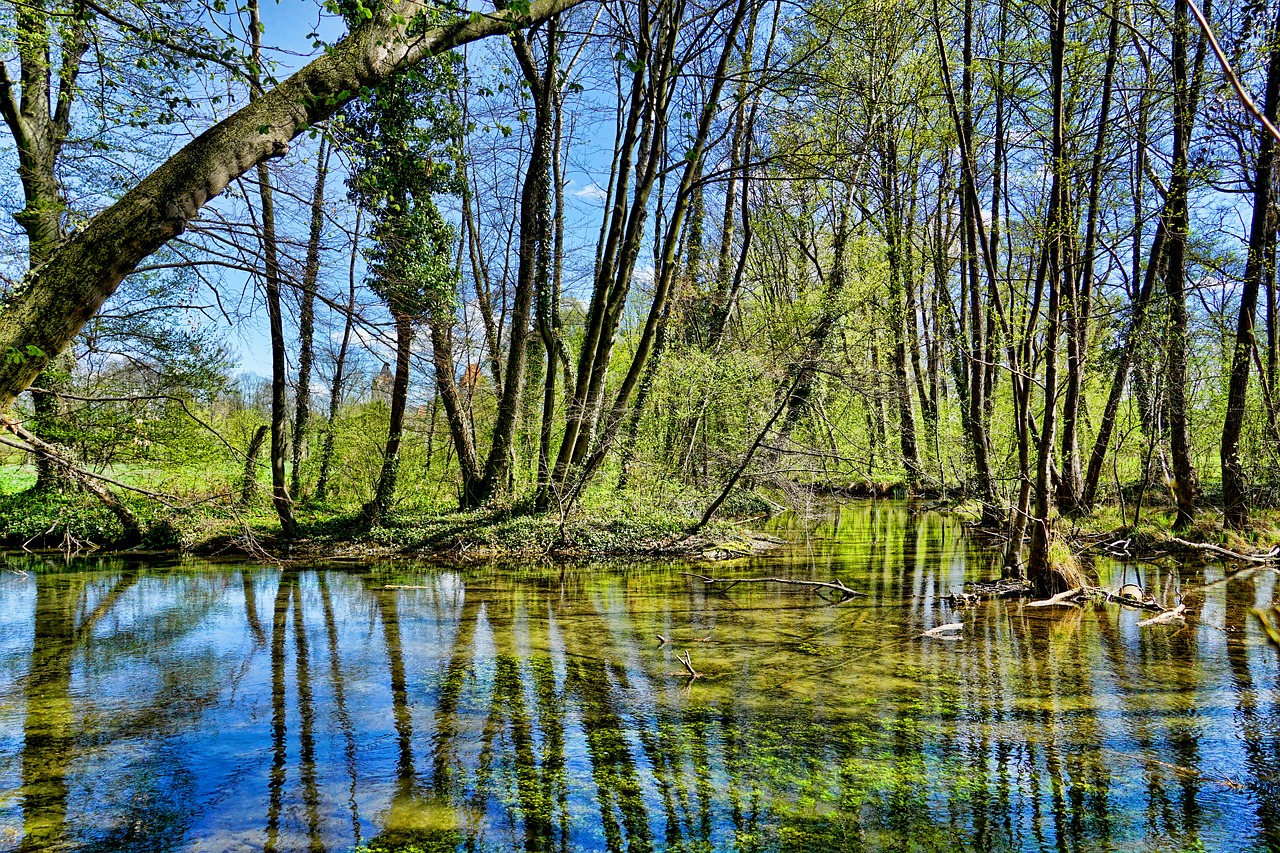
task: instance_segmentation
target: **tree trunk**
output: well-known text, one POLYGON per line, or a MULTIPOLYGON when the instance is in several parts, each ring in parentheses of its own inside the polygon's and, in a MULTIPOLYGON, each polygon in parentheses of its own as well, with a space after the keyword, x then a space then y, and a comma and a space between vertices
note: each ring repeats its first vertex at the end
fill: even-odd
POLYGON ((1047 284, 1049 291, 1044 349, 1044 405, 1039 436, 1035 488, 1035 511, 1032 520, 1032 539, 1027 569, 1034 593, 1040 596, 1051 595, 1072 586, 1064 567, 1053 565, 1048 552, 1052 541, 1052 487, 1050 474, 1054 449, 1061 291, 1071 284, 1065 256, 1067 244, 1068 178, 1065 157, 1064 73, 1066 0, 1055 0, 1051 9, 1051 76, 1053 107, 1052 182, 1046 229, 1047 284))
MULTIPOLYGON (((518 61, 534 95, 535 111, 532 151, 521 191, 520 210, 519 254, 516 290, 509 326, 506 371, 484 475, 479 491, 469 497, 478 503, 487 502, 506 486, 512 469, 514 438, 524 390, 526 361, 530 334, 530 319, 538 278, 540 255, 545 256, 543 235, 548 231, 550 197, 549 176, 553 130, 553 105, 558 89, 557 78, 556 29, 554 19, 547 32, 548 51, 544 71, 540 75, 528 44, 519 33, 512 34, 512 40, 518 61)), ((540 270, 545 273, 547 266, 543 263, 540 270)))
MULTIPOLYGON (((22 359, 0 359, 0 410, 6 409, 56 355, 64 351, 128 273, 171 238, 182 232, 203 206, 235 179, 269 158, 284 155, 289 140, 335 112, 358 93, 428 56, 542 20, 583 0, 533 0, 525 14, 513 10, 477 15, 406 37, 419 20, 418 12, 431 6, 423 0, 404 0, 380 7, 371 20, 270 91, 195 138, 58 247, 43 266, 29 274, 17 292, 10 296, 0 317, 0 353, 15 351, 32 354, 22 359)), ((8 117, 13 100, 11 87, 2 87, 0 108, 8 117)))
POLYGON ((257 492, 257 470, 261 450, 269 430, 269 426, 263 425, 256 429, 251 439, 246 453, 239 499, 240 506, 248 507, 256 500, 257 492))
POLYGON ((302 498, 301 468, 306 440, 306 430, 310 412, 310 382, 313 360, 314 307, 317 281, 320 263, 319 258, 320 246, 323 235, 324 194, 328 167, 329 150, 326 136, 322 134, 317 159, 316 180, 312 196, 309 238, 300 297, 298 378, 296 392, 292 448, 291 491, 296 501, 302 498))
MULTIPOLYGON (((616 435, 631 405, 633 395, 657 340, 658 332, 678 266, 676 256, 678 241, 692 194, 694 179, 701 169, 705 148, 710 138, 712 122, 718 110, 720 95, 728 78, 728 67, 737 43, 737 37, 752 3, 748 0, 738 0, 734 8, 734 16, 728 27, 707 98, 702 108, 695 138, 686 158, 681 180, 663 236, 661 261, 658 265, 654 296, 632 359, 607 414, 607 419, 589 459, 585 460, 573 492, 578 493, 590 480, 612 448, 616 435)), ((617 304, 611 326, 616 330, 623 305, 617 304)), ((607 371, 609 354, 605 351, 601 369, 607 371)))
POLYGON ((396 364, 391 396, 388 432, 383 454, 384 460, 375 488, 373 497, 365 506, 363 512, 365 521, 372 526, 378 525, 390 510, 394 497, 398 473, 399 455, 405 417, 409 381, 411 346, 413 335, 412 322, 406 314, 395 314, 397 337, 396 364))
MULTIPOLYGON (((886 229, 888 264, 888 294, 887 321, 890 325, 893 350, 894 391, 898 409, 900 446, 908 491, 918 487, 922 474, 916 441, 915 422, 911 396, 907 360, 903 277, 910 274, 910 270, 904 271, 901 243, 910 236, 904 235, 897 216, 890 214, 886 229)), ((895 163, 885 168, 884 188, 886 196, 886 210, 898 207, 895 163)), ((890 143, 886 157, 896 161, 896 148, 890 143)), ((908 281, 907 289, 914 289, 914 284, 908 281)))
MULTIPOLYGON (((1266 266, 1266 248, 1272 192, 1272 173, 1276 142, 1264 128, 1258 131, 1259 149, 1254 180, 1254 205, 1252 215, 1248 255, 1246 263, 1236 336, 1232 357, 1226 414, 1220 448, 1225 522, 1228 527, 1240 530, 1248 525, 1248 511, 1245 476, 1240 457, 1240 439, 1245 417, 1250 366, 1256 344, 1254 332, 1256 305, 1266 266)), ((1274 125, 1277 115, 1277 102, 1280 98, 1280 14, 1271 31, 1271 44, 1264 103, 1264 116, 1274 125)))
POLYGON ((570 375, 569 361, 563 338, 559 304, 562 291, 565 225, 564 173, 561 156, 562 136, 562 114, 558 97, 554 105, 554 127, 551 157, 551 174, 554 190, 554 219, 546 225, 553 230, 553 243, 548 245, 546 232, 542 236, 542 253, 539 259, 544 268, 538 278, 537 322, 544 346, 546 360, 542 410, 540 424, 535 508, 544 513, 550 506, 552 485, 550 451, 553 434, 556 405, 556 374, 562 364, 568 383, 570 375), (550 276, 545 269, 549 254, 550 276))
POLYGON ((345 366, 355 314, 356 276, 356 265, 359 254, 359 245, 362 209, 357 205, 353 232, 348 274, 349 282, 349 293, 342 341, 336 361, 330 391, 329 407, 324 440, 322 448, 316 490, 316 499, 322 502, 327 499, 330 470, 335 447, 335 422, 341 402, 345 366))
POLYGON ((614 341, 645 232, 650 197, 662 159, 662 140, 655 136, 665 128, 678 22, 673 20, 670 4, 661 2, 650 11, 649 4, 638 4, 640 32, 625 119, 622 123, 613 172, 616 177, 602 229, 593 292, 577 366, 574 391, 566 413, 565 431, 551 476, 557 488, 565 485, 573 467, 580 465, 594 436, 614 341), (659 16, 656 30, 650 12, 659 16), (635 189, 630 188, 634 171, 635 189))
MULTIPOLYGON (((264 259, 263 279, 268 313, 272 364, 271 440, 270 444, 273 504, 280 519, 283 537, 292 538, 297 532, 286 477, 286 462, 288 417, 286 396, 287 370, 281 301, 281 275, 275 227, 275 213, 270 170, 267 162, 260 162, 257 166, 262 221, 260 237, 264 259)), ((251 86, 250 97, 256 100, 262 96, 260 76, 262 67, 261 44, 262 27, 257 0, 248 0, 252 54, 249 74, 251 86)))
MULTIPOLYGON (((1187 371, 1190 324, 1186 302, 1186 249, 1189 224, 1189 148, 1194 125, 1197 92, 1203 58, 1205 40, 1201 37, 1193 80, 1188 81, 1187 44, 1189 30, 1187 0, 1175 0, 1172 59, 1174 95, 1173 150, 1173 175, 1169 189, 1170 215, 1165 283, 1169 304, 1169 332, 1166 339, 1166 368, 1170 442, 1177 511, 1174 529, 1183 529, 1192 524, 1200 489, 1192 457, 1187 371)), ((1207 2, 1204 14, 1210 13, 1207 2)))
POLYGON ((458 453, 461 481, 460 506, 479 506, 483 473, 478 463, 462 400, 456 381, 452 344, 452 316, 429 319, 429 327, 432 345, 432 358, 438 396, 444 409, 453 448, 458 453))
POLYGON ((1084 486, 1078 442, 1078 425, 1083 379, 1087 364, 1088 326, 1091 309, 1094 264, 1099 225, 1101 189, 1115 67, 1119 52, 1119 9, 1118 0, 1112 4, 1101 99, 1089 178, 1085 246, 1066 322, 1068 353, 1062 416, 1062 475, 1059 480, 1058 499, 1064 513, 1075 513, 1081 511, 1084 486))

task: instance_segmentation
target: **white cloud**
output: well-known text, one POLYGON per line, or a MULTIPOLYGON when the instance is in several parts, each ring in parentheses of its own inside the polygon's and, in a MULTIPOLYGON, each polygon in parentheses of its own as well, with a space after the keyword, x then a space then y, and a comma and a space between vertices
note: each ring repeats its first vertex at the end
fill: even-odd
POLYGON ((598 201, 604 201, 607 197, 607 191, 592 182, 576 190, 572 193, 575 197, 598 201))

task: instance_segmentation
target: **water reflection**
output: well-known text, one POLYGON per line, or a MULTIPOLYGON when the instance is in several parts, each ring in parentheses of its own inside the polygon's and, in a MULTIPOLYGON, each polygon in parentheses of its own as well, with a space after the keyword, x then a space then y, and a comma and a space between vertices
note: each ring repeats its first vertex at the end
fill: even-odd
POLYGON ((1277 598, 1273 571, 1237 577, 1165 564, 1095 566, 1104 582, 1134 581, 1166 598, 1179 595, 1194 616, 1186 628, 1137 628, 1141 615, 1109 606, 1031 610, 1004 601, 957 611, 943 597, 969 579, 999 575, 999 558, 946 517, 884 502, 845 507, 824 521, 782 519, 778 529, 796 542, 786 553, 717 567, 717 573, 837 577, 869 595, 834 607, 793 589, 742 587, 717 595, 673 566, 472 568, 460 572, 400 564, 345 570, 109 560, 54 564, 13 556, 0 583, 0 850, 342 850, 416 845, 419 850, 1086 850, 1280 850, 1280 718, 1277 714, 1277 656, 1245 613, 1277 598), (921 636, 928 628, 964 620, 964 639, 948 642, 921 636), (687 650, 704 677, 690 683, 675 655, 687 650))

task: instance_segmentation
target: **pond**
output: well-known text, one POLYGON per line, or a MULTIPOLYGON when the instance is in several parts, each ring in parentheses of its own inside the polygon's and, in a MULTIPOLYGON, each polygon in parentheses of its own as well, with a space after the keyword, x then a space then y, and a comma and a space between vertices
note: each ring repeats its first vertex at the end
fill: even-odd
POLYGON ((1144 614, 1109 604, 1031 609, 1008 600, 955 609, 943 597, 966 581, 998 575, 998 558, 949 517, 884 502, 847 505, 814 520, 783 516, 773 530, 791 543, 770 555, 693 569, 725 576, 835 577, 868 595, 833 606, 802 588, 744 584, 718 594, 677 564, 440 566, 406 562, 280 568, 235 561, 9 556, 0 579, 0 850, 189 851, 457 851, 1150 850, 1280 850, 1280 718, 1277 655, 1248 611, 1277 599, 1276 574, 1268 568, 1226 581, 1221 566, 1098 564, 1104 583, 1135 582, 1188 606, 1188 625, 1138 628, 1144 614), (922 636, 927 629, 956 620, 966 624, 957 640, 922 636))

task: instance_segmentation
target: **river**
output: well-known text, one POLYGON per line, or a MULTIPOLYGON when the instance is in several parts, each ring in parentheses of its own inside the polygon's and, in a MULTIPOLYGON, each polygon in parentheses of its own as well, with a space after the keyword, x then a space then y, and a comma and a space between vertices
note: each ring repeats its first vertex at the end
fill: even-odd
POLYGON ((473 565, 456 569, 412 562, 274 567, 223 559, 8 556, 0 580, 0 850, 101 851, 589 851, 1280 851, 1280 657, 1248 611, 1277 600, 1276 573, 1267 568, 1225 582, 1222 566, 1098 563, 1102 583, 1137 582, 1192 614, 1187 626, 1137 627, 1144 614, 1109 604, 1031 609, 1007 600, 954 609, 943 597, 967 581, 998 576, 998 555, 970 538, 956 519, 893 502, 847 504, 811 520, 785 515, 771 529, 790 543, 769 555, 691 569, 729 577, 780 576, 842 581, 867 596, 832 605, 803 588, 745 584, 716 593, 675 563, 473 565), (922 636, 930 627, 964 621, 958 640, 922 636))

